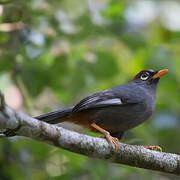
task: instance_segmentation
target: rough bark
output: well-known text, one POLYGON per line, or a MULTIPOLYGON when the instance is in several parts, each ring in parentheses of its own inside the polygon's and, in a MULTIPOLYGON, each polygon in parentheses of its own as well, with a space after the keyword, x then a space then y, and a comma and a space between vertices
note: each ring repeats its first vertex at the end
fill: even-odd
MULTIPOLYGON (((90 157, 103 159, 107 160, 111 162, 123 164, 136 167, 164 172, 179 175, 180 173, 180 155, 149 150, 141 146, 130 145, 122 143, 118 143, 118 150, 116 151, 110 147, 105 139, 100 138, 96 138, 70 131, 63 128, 55 125, 51 125, 44 122, 39 121, 24 114, 17 112, 5 105, 3 96, 0 94, 1 99, 0 114, 0 128, 8 130, 10 134, 15 130, 17 136, 23 136, 47 143, 57 147, 61 148, 90 157)), ((1 137, 4 137, 5 135, 1 133, 1 137)))

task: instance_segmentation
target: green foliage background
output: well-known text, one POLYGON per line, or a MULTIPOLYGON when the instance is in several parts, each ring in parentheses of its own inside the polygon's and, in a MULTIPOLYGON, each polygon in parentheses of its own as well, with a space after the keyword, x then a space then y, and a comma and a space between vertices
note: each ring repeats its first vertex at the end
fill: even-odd
MULTIPOLYGON (((156 145, 160 145, 165 152, 180 153, 180 110, 180 34, 179 30, 174 31, 163 25, 159 18, 161 14, 148 23, 142 25, 134 24, 129 24, 125 14, 129 8, 134 6, 139 1, 101 0, 78 0, 74 1, 70 0, 21 0, 7 1, 3 0, 0 10, 0 86, 4 93, 7 93, 7 89, 12 86, 17 88, 23 99, 23 104, 16 109, 27 113, 33 116, 59 108, 71 106, 87 95, 128 81, 139 71, 143 69, 153 69, 157 70, 165 68, 169 69, 168 74, 162 78, 158 88, 157 97, 157 104, 156 111, 151 119, 142 125, 128 132, 122 142, 133 144, 156 145)), ((97 179, 114 180, 125 179, 129 180, 133 179, 156 179, 178 179, 177 177, 165 174, 110 163, 100 160, 92 159, 49 146, 45 144, 24 138, 0 139, 0 179, 6 180, 13 179, 61 179, 65 180, 74 179, 86 180, 97 179)), ((163 7, 163 1, 154 1, 158 7, 163 7)), ((13 94, 12 101, 16 99, 16 94, 13 94)), ((7 98, 11 94, 6 94, 7 98)))

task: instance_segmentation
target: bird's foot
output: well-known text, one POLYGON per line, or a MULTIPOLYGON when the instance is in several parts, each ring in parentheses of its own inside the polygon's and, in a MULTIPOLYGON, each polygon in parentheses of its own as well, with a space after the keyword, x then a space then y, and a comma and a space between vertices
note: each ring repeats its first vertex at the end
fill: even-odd
POLYGON ((162 152, 162 148, 159 146, 143 146, 144 148, 157 151, 162 152))
POLYGON ((108 142, 111 148, 112 146, 113 143, 115 147, 115 151, 117 151, 118 147, 118 146, 116 142, 116 141, 120 141, 116 138, 111 136, 109 132, 105 130, 96 124, 94 123, 92 123, 91 126, 92 127, 97 130, 103 134, 103 136, 99 136, 102 138, 103 137, 104 139, 105 137, 108 142))
POLYGON ((106 134, 105 135, 98 136, 99 138, 106 138, 107 141, 107 140, 111 148, 113 143, 115 147, 115 151, 117 151, 118 148, 117 142, 119 142, 119 139, 115 137, 112 137, 109 132, 106 132, 106 134), (118 141, 116 142, 116 141, 118 141))

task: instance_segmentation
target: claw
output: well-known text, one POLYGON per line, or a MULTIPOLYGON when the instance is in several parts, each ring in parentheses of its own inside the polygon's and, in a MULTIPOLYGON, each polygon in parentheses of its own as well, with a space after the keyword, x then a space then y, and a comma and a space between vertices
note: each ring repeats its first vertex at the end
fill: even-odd
POLYGON ((114 141, 120 141, 115 137, 110 136, 112 139, 112 143, 113 143, 115 147, 115 151, 119 150, 118 149, 118 146, 116 142, 114 141))
POLYGON ((106 139, 108 142, 111 148, 113 143, 115 147, 115 151, 117 151, 118 147, 117 143, 116 142, 116 141, 119 142, 119 139, 115 137, 112 137, 107 131, 107 134, 105 135, 97 136, 100 138, 106 138, 106 139))
POLYGON ((159 146, 143 146, 144 148, 157 151, 162 152, 162 148, 159 146))
POLYGON ((112 146, 113 143, 115 147, 115 151, 117 151, 118 147, 117 143, 114 141, 119 141, 118 138, 112 137, 109 132, 105 130, 96 124, 94 123, 92 123, 91 126, 103 134, 104 135, 99 137, 102 138, 103 137, 104 139, 105 137, 108 142, 111 148, 112 146))

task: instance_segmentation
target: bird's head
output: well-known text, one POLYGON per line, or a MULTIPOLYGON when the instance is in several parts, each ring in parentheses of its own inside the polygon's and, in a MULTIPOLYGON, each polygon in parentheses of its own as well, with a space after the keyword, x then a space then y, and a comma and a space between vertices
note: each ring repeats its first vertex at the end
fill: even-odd
POLYGON ((159 71, 155 71, 150 69, 146 69, 148 70, 143 70, 136 75, 133 80, 139 83, 156 85, 161 77, 165 75, 168 71, 168 69, 164 69, 159 71))

